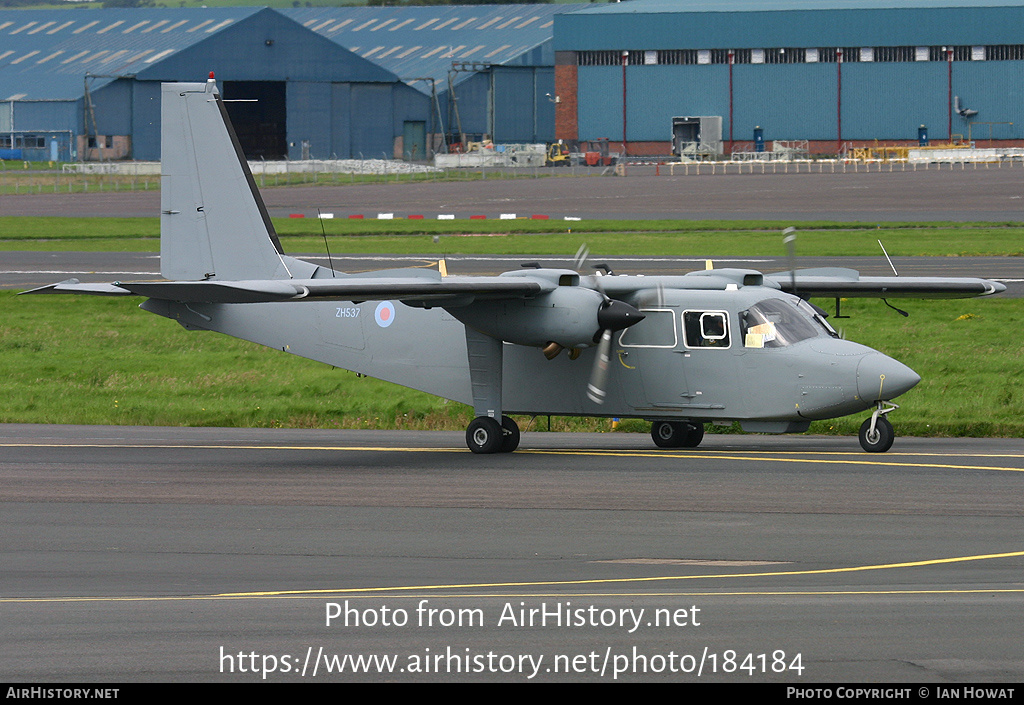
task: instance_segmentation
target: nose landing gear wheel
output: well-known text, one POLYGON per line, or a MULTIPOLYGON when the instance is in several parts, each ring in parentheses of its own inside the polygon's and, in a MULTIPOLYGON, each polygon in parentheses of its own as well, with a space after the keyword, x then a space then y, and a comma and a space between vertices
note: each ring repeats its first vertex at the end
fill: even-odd
POLYGON ((860 429, 859 434, 859 440, 862 447, 866 452, 885 452, 889 450, 893 443, 895 434, 891 424, 884 416, 880 416, 876 419, 874 432, 871 431, 871 418, 865 420, 860 429))

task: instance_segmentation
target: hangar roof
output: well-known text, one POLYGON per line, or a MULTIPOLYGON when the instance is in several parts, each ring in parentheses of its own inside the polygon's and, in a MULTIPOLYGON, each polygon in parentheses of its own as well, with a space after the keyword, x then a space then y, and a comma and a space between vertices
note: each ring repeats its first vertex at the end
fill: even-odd
MULTIPOLYGON (((156 74, 156 66, 207 39, 223 35, 230 28, 260 13, 281 14, 380 68, 379 74, 397 75, 422 92, 430 94, 429 82, 417 79, 428 77, 444 83, 453 62, 506 65, 553 65, 552 35, 555 16, 589 7, 585 4, 397 7, 356 7, 272 9, 252 7, 19 10, 0 10, 0 100, 76 100, 82 96, 86 73, 93 77, 90 88, 96 89, 120 76, 156 74)), ((472 72, 461 72, 456 82, 469 78, 472 72)), ((206 74, 197 69, 197 81, 206 74)))
POLYGON ((648 13, 710 12, 766 12, 773 11, 866 9, 870 10, 937 8, 1008 7, 1024 6, 1024 0, 921 0, 627 0, 623 2, 586 6, 578 11, 591 14, 648 13))
POLYGON ((580 51, 634 49, 658 50, 775 47, 842 47, 1021 44, 1019 28, 1024 22, 1024 0, 834 0, 629 0, 625 2, 588 6, 561 18, 556 29, 554 49, 580 51))
MULTIPOLYGON (((555 16, 576 11, 589 5, 546 4, 542 5, 508 5, 294 8, 280 9, 282 13, 314 31, 405 79, 430 77, 439 82, 446 81, 453 62, 507 65, 553 65, 554 57, 551 43, 555 16)), ((407 80, 408 84, 426 93, 431 92, 428 81, 407 80)), ((469 77, 470 73, 460 73, 457 82, 469 77)))
POLYGON ((144 8, 124 9, 14 10, 0 11, 0 100, 80 100, 87 74, 91 91, 122 77, 135 76, 143 80, 203 80, 211 68, 236 80, 254 80, 276 66, 296 80, 332 79, 342 71, 349 81, 396 82, 398 77, 378 65, 362 59, 267 8, 233 7, 225 8, 144 8), (287 45, 287 66, 280 66, 282 53, 270 56, 276 36, 278 49, 287 45), (203 51, 204 65, 194 67, 186 64, 196 56, 187 50, 203 51), (208 53, 197 45, 209 40, 208 53))
POLYGON ((168 56, 215 34, 227 27, 258 12, 260 8, 168 9, 147 8, 141 9, 0 10, 0 100, 15 98, 77 99, 82 96, 85 73, 111 78, 97 79, 96 87, 120 75, 137 74, 168 56))

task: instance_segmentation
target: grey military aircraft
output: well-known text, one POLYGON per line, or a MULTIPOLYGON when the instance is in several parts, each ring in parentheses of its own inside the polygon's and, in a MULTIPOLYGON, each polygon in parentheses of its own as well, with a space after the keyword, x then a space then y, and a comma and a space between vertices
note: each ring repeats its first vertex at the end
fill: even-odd
POLYGON ((573 269, 526 268, 494 276, 445 276, 441 270, 404 269, 348 274, 285 255, 244 157, 212 75, 207 82, 162 85, 161 280, 87 285, 73 279, 29 292, 147 297, 140 307, 192 330, 211 330, 472 405, 476 416, 466 431, 467 446, 475 453, 511 452, 518 447, 521 432, 508 414, 625 417, 651 420, 653 441, 660 447, 696 447, 702 440, 705 422, 737 422, 749 432, 788 433, 805 431, 812 421, 872 410, 860 431, 860 444, 869 453, 889 450, 895 433, 886 415, 898 406, 891 402, 921 379, 911 368, 872 349, 840 338, 808 297, 961 297, 989 295, 1004 290, 1003 284, 980 279, 865 277, 846 269, 797 270, 771 276, 747 269, 713 269, 672 276, 627 276, 598 271, 590 276, 573 269))

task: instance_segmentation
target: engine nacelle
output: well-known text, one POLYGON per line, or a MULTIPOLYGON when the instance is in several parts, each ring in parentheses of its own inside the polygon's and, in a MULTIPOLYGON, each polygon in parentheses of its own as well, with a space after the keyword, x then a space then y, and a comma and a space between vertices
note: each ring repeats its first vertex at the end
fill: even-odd
POLYGON ((542 347, 553 341, 566 348, 586 347, 596 343, 602 330, 620 330, 641 321, 644 317, 637 309, 621 301, 607 300, 597 291, 579 286, 561 286, 549 292, 530 299, 495 301, 477 301, 472 306, 447 308, 450 314, 465 324, 494 338, 520 345, 542 347))

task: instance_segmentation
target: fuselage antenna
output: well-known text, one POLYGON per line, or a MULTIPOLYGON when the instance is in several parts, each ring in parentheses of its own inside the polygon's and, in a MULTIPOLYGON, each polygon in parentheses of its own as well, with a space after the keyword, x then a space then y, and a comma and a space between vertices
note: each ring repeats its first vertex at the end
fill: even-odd
POLYGON ((325 230, 324 219, 318 206, 317 211, 319 220, 321 224, 322 233, 329 262, 329 265, 332 272, 332 277, 336 277, 336 272, 333 266, 333 262, 329 247, 328 241, 325 230))
POLYGON ((893 271, 895 276, 899 276, 897 271, 895 267, 886 250, 882 244, 879 238, 878 242, 889 264, 893 271))

